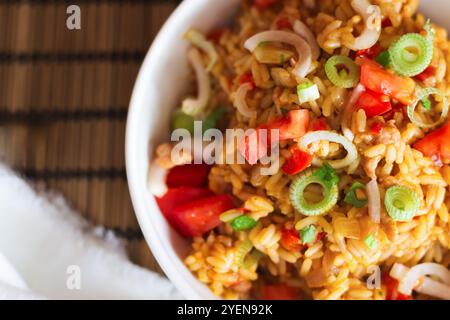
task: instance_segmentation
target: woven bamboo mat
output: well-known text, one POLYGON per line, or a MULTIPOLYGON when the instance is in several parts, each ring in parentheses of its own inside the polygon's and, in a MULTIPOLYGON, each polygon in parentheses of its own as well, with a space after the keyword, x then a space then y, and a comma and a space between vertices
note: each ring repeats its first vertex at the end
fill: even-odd
POLYGON ((135 217, 128 192, 124 163, 124 136, 128 104, 135 78, 143 58, 157 31, 180 1, 174 0, 147 1, 129 0, 76 0, 72 1, 44 0, 0 0, 0 160, 7 163, 20 172, 38 187, 46 187, 56 190, 65 196, 73 207, 83 214, 92 223, 104 226, 126 240, 128 252, 133 261, 152 270, 161 272, 144 241, 135 217), (69 4, 77 4, 81 9, 81 30, 75 31, 66 28, 66 9, 69 4))

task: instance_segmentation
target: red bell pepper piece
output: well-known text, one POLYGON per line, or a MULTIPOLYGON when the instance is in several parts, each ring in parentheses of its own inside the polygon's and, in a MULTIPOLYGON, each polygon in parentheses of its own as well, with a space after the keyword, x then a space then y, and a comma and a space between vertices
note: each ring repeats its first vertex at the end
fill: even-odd
POLYGON ((310 131, 316 131, 329 130, 329 126, 326 119, 327 118, 321 117, 313 120, 311 120, 309 128, 310 131))
POLYGON ((301 138, 306 133, 309 122, 309 114, 308 110, 303 109, 301 110, 295 110, 289 111, 287 115, 283 117, 270 122, 267 124, 259 126, 254 132, 254 133, 246 137, 238 147, 238 149, 248 162, 250 164, 254 164, 266 154, 272 138, 271 135, 271 130, 279 130, 279 141, 301 138), (267 130, 265 135, 260 131, 263 129, 267 130), (263 139, 261 138, 266 136, 268 140, 263 139))
POLYGON ((419 80, 420 81, 424 82, 428 79, 436 74, 436 68, 432 66, 428 66, 423 72, 416 76, 415 75, 415 79, 419 80))
POLYGON ((253 77, 251 72, 246 72, 241 75, 239 79, 239 85, 245 84, 246 83, 250 83, 252 85, 252 89, 256 88, 256 85, 253 77))
POLYGON ((287 29, 292 30, 293 28, 292 24, 287 17, 281 17, 277 19, 275 25, 276 23, 276 28, 280 30, 287 29))
POLYGON ((228 210, 235 208, 232 198, 228 195, 218 195, 211 197, 205 198, 186 203, 173 209, 173 217, 179 231, 183 236, 190 237, 200 236, 218 226, 221 222, 219 218, 222 213, 228 210))
POLYGON ((259 9, 265 9, 274 4, 279 0, 254 0, 253 2, 255 7, 259 9))
POLYGON ((294 175, 300 172, 301 172, 311 165, 313 158, 313 156, 309 153, 298 148, 292 148, 291 150, 292 156, 286 160, 282 167, 283 172, 290 175, 294 175))
POLYGON ((410 78, 400 77, 385 70, 377 63, 375 61, 365 58, 361 58, 356 61, 361 65, 361 73, 360 82, 367 88, 377 93, 386 95, 401 102, 402 104, 407 105, 411 104, 415 98, 415 91, 416 83, 410 78))
POLYGON ((380 135, 384 127, 380 122, 374 122, 370 127, 369 129, 372 134, 376 135, 380 135))
POLYGON ((202 188, 180 187, 182 188, 177 188, 169 189, 163 197, 159 198, 155 197, 157 203, 161 211, 168 222, 171 226, 178 230, 178 227, 175 222, 173 218, 173 209, 176 207, 186 203, 204 198, 213 196, 214 194, 211 190, 202 188))
POLYGON ((378 43, 376 44, 370 48, 362 50, 359 50, 356 52, 356 56, 361 57, 365 57, 371 59, 375 59, 382 50, 382 47, 378 43))
POLYGON ((389 98, 385 95, 374 92, 370 90, 367 90, 361 94, 356 103, 356 109, 363 109, 365 112, 367 117, 369 118, 384 114, 391 110, 392 106, 389 98))
POLYGON ((382 283, 386 288, 386 300, 412 300, 411 296, 405 295, 398 292, 398 288, 399 282, 395 279, 391 277, 387 274, 382 275, 382 283))
POLYGON ((385 17, 382 21, 382 25, 381 23, 382 28, 385 28, 393 26, 392 22, 389 17, 385 17))
POLYGON ((187 187, 205 187, 207 184, 207 180, 210 168, 210 166, 206 164, 185 164, 187 165, 177 166, 170 170, 167 175, 166 181, 168 188, 187 187))
POLYGON ((217 44, 218 43, 219 43, 226 29, 222 28, 214 30, 207 34, 207 39, 217 44))
POLYGON ((420 140, 413 145, 414 148, 422 152, 425 156, 430 157, 433 161, 442 163, 446 164, 450 164, 450 122, 446 123, 446 124, 430 133, 420 140))
POLYGON ((263 288, 263 300, 296 300, 298 297, 298 293, 297 289, 283 284, 275 284, 273 285, 264 285, 263 288))
POLYGON ((293 229, 289 229, 283 228, 282 231, 281 245, 287 250, 290 251, 298 251, 303 247, 301 241, 299 234, 299 232, 293 229))

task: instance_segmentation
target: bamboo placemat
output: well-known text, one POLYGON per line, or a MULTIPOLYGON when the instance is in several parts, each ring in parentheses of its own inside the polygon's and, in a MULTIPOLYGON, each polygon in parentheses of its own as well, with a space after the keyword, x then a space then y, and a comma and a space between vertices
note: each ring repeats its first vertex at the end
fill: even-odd
POLYGON ((50 0, 10 1, 0 0, 0 160, 7 163, 26 177, 38 187, 45 187, 56 190, 63 194, 72 206, 80 212, 92 223, 102 225, 124 239, 131 259, 141 265, 160 272, 159 268, 146 245, 136 220, 128 193, 124 163, 124 138, 127 110, 132 88, 143 58, 154 37, 163 23, 177 5, 178 0, 124 0, 84 0, 64 1, 50 0), (81 12, 81 30, 75 31, 68 30, 66 26, 66 9, 69 4, 79 5, 81 12))

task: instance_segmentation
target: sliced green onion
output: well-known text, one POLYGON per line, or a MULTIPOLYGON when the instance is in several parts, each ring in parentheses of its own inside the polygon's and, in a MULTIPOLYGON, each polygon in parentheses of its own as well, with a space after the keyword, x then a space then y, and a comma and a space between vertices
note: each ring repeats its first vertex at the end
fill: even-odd
POLYGON ((386 68, 387 67, 390 65, 390 54, 388 50, 381 52, 375 59, 379 64, 386 68))
POLYGON ((421 73, 430 65, 433 55, 434 48, 433 41, 434 36, 429 24, 425 26, 428 36, 426 37, 416 33, 411 33, 404 35, 398 40, 390 46, 389 51, 391 65, 395 72, 403 76, 412 77, 421 73))
POLYGON ((242 241, 238 241, 235 252, 234 261, 235 264, 240 267, 244 264, 245 258, 250 251, 252 250, 253 246, 252 242, 248 239, 242 241))
POLYGON ((290 200, 294 208, 299 212, 307 216, 313 216, 322 215, 332 209, 337 202, 338 198, 338 183, 339 179, 333 169, 327 163, 323 167, 314 171, 310 170, 306 171, 297 177, 292 183, 290 187, 290 200), (311 184, 319 184, 325 190, 323 191, 324 197, 319 203, 308 203, 303 194, 306 187, 311 184))
POLYGON ((424 28, 427 34, 427 38, 432 44, 434 43, 435 35, 435 30, 431 27, 431 23, 430 19, 427 19, 426 24, 425 22, 424 28))
POLYGON ((307 102, 314 101, 320 98, 320 93, 317 85, 311 82, 307 81, 300 83, 297 87, 297 92, 300 104, 306 103, 307 102))
POLYGON ((355 182, 351 187, 346 195, 343 201, 357 208, 361 208, 367 205, 368 201, 367 199, 359 199, 356 194, 356 190, 365 190, 366 186, 363 184, 359 182, 355 182))
POLYGON ((406 187, 402 186, 394 186, 389 188, 386 192, 384 201, 387 212, 392 219, 396 221, 410 221, 415 215, 419 209, 420 204, 419 199, 416 193, 412 190, 406 187))
POLYGON ((448 101, 445 95, 439 90, 435 88, 428 88, 424 89, 418 90, 416 100, 412 104, 407 107, 407 113, 410 120, 413 124, 419 127, 424 128, 432 128, 437 126, 443 123, 447 117, 449 110, 449 106, 448 101), (441 114, 439 120, 431 124, 427 124, 418 119, 416 119, 414 113, 417 105, 419 101, 421 101, 430 95, 436 95, 442 98, 443 105, 441 114))
POLYGON ((194 118, 191 116, 185 113, 180 109, 177 109, 172 116, 172 128, 173 130, 180 129, 185 129, 189 131, 192 135, 194 132, 194 118))
POLYGON ((352 60, 348 57, 339 55, 335 55, 328 60, 325 65, 325 72, 329 80, 336 86, 342 88, 350 88, 354 87, 358 83, 360 76, 360 69, 358 65, 352 60), (339 70, 341 66, 343 69, 339 70))
POLYGON ((218 122, 224 114, 225 113, 225 109, 223 106, 219 106, 219 107, 212 111, 208 116, 204 122, 203 120, 203 130, 204 132, 208 130, 209 129, 216 128, 218 122))
POLYGON ((331 184, 338 184, 339 180, 338 176, 334 170, 328 163, 324 163, 322 167, 316 170, 313 174, 314 176, 318 177, 318 178, 328 182, 331 184))
POLYGON ((302 244, 306 244, 315 242, 317 230, 315 226, 313 225, 309 225, 311 226, 304 227, 304 228, 300 230, 300 236, 302 244))
POLYGON ((428 111, 431 111, 431 103, 428 97, 424 97, 421 101, 422 105, 423 108, 428 111))
POLYGON ((253 228, 257 225, 257 221, 252 218, 245 215, 243 215, 236 218, 232 221, 230 225, 235 231, 239 231, 248 230, 253 228))
POLYGON ((367 235, 364 240, 364 242, 369 249, 374 250, 378 247, 378 241, 371 235, 367 235))

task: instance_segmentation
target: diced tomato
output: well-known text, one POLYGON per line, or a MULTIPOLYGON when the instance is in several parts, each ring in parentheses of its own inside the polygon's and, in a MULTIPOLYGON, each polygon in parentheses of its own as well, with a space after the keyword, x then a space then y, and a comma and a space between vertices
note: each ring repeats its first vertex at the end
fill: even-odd
POLYGON ((267 128, 263 126, 259 126, 252 134, 245 136, 243 141, 239 144, 238 149, 241 155, 246 159, 249 164, 253 165, 257 163, 257 161, 266 155, 268 155, 268 146, 270 145, 270 141, 269 132, 267 128), (265 132, 261 131, 265 129, 265 132))
POLYGON ((239 79, 239 85, 245 84, 246 83, 250 83, 254 89, 256 86, 254 79, 251 72, 247 72, 243 74, 242 74, 239 79))
POLYGON ((294 175, 300 172, 301 172, 311 165, 313 158, 313 156, 309 153, 298 148, 292 148, 291 150, 292 156, 286 160, 282 167, 282 171, 285 173, 290 175, 294 175))
POLYGON ((284 117, 271 122, 267 125, 269 129, 279 129, 279 138, 281 141, 286 140, 299 138, 303 136, 307 131, 309 123, 309 111, 305 109, 298 110, 293 110, 288 112, 287 116, 284 117))
POLYGON ((384 94, 400 102, 405 105, 409 105, 414 101, 415 93, 414 95, 416 84, 411 78, 400 77, 385 70, 376 62, 365 58, 361 58, 356 61, 361 65, 361 75, 360 82, 368 89, 380 94, 384 94))
POLYGON ((264 9, 276 3, 279 0, 254 0, 253 2, 255 7, 259 9, 264 9))
POLYGON ((372 134, 376 135, 380 135, 384 127, 381 123, 377 121, 372 124, 369 129, 372 134))
POLYGON ((221 29, 217 29, 212 31, 207 35, 207 39, 217 44, 218 43, 219 43, 223 35, 226 30, 227 29, 222 28, 221 29))
POLYGON ((303 247, 301 243, 301 238, 300 240, 299 232, 293 229, 289 229, 283 228, 282 231, 281 245, 287 250, 290 251, 298 251, 303 247))
POLYGON ((185 164, 187 165, 177 166, 173 168, 169 171, 167 176, 166 181, 168 188, 187 187, 202 187, 206 186, 208 174, 209 174, 210 166, 206 164, 185 164))
POLYGON ((288 29, 292 30, 293 27, 292 24, 287 17, 281 17, 277 19, 275 25, 276 23, 276 28, 280 30, 284 29, 288 29))
POLYGON ((450 121, 448 123, 439 128, 427 135, 422 139, 417 142, 413 145, 414 148, 422 152, 425 156, 430 157, 433 161, 438 162, 445 164, 450 164, 450 121))
POLYGON ((297 289, 288 286, 283 284, 278 284, 274 285, 264 285, 263 288, 263 300, 296 300, 298 297, 298 293, 297 289))
POLYGON ((356 109, 363 109, 365 112, 367 117, 369 118, 384 114, 392 109, 392 105, 388 96, 374 92, 370 90, 366 90, 361 94, 356 103, 356 109))
POLYGON ((370 48, 362 50, 360 50, 356 52, 356 56, 361 57, 365 57, 371 59, 375 59, 382 50, 382 47, 378 43, 376 44, 370 48))
POLYGON ((385 28, 393 26, 392 22, 389 17, 385 17, 382 22, 382 28, 385 28))
POLYGON ((329 130, 329 126, 326 119, 324 117, 320 117, 315 119, 310 122, 309 130, 312 131, 318 131, 325 130, 329 130))
POLYGON ((398 286, 399 284, 397 280, 391 277, 387 274, 382 275, 382 283, 386 288, 386 300, 411 300, 412 298, 411 296, 405 295, 398 292, 398 286))
POLYGON ((295 110, 289 111, 287 115, 283 117, 270 122, 267 124, 257 127, 253 134, 246 136, 242 142, 238 147, 238 149, 245 158, 249 164, 255 164, 262 157, 267 154, 268 148, 272 139, 271 134, 271 130, 279 130, 279 141, 300 138, 306 133, 309 122, 309 114, 308 110, 301 109, 303 110, 295 110), (261 130, 267 130, 265 135, 261 130), (265 136, 267 140, 261 138, 265 136))
POLYGON ((169 189, 163 197, 159 198, 155 197, 157 203, 161 211, 168 222, 171 226, 178 230, 178 228, 173 218, 173 209, 176 207, 186 203, 204 198, 213 196, 214 194, 211 190, 203 188, 180 187, 182 188, 177 188, 169 189))
POLYGON ((183 236, 190 237, 199 236, 217 227, 221 222, 219 218, 222 213, 228 210, 235 208, 232 198, 228 195, 219 195, 216 196, 200 199, 180 205, 173 209, 173 218, 179 231, 183 236))
POLYGON ((416 76, 415 75, 415 79, 419 80, 420 81, 424 82, 428 79, 433 76, 435 76, 436 72, 436 68, 432 66, 428 66, 423 72, 416 76))

